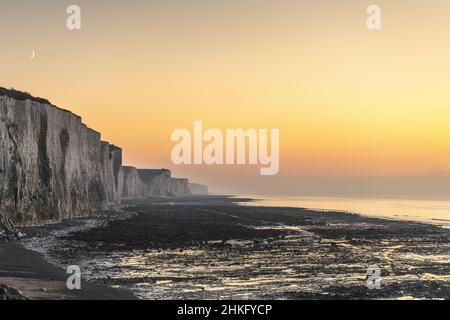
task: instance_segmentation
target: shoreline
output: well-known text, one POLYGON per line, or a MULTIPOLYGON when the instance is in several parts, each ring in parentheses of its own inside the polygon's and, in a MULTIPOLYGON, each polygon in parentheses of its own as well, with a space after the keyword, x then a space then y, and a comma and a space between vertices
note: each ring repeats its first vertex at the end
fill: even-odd
POLYGON ((36 300, 135 300, 137 299, 129 290, 120 288, 114 288, 107 286, 92 283, 82 280, 81 290, 68 290, 66 285, 67 277, 65 270, 51 263, 46 261, 42 255, 34 251, 27 249, 16 243, 4 243, 0 245, 0 255, 2 258, 0 262, 0 285, 4 285, 17 290, 27 299, 36 300))
POLYGON ((122 219, 118 215, 111 212, 105 212, 96 217, 80 218, 64 221, 59 223, 33 227, 22 228, 26 235, 19 239, 0 241, 0 284, 18 291, 23 298, 33 300, 137 300, 137 298, 130 290, 97 284, 81 279, 81 290, 68 290, 66 283, 67 279, 70 275, 66 273, 65 269, 50 256, 44 243, 42 247, 36 246, 32 248, 26 241, 34 237, 40 238, 39 234, 48 230, 52 230, 61 235, 76 231, 80 231, 98 227, 112 219, 122 219))
MULTIPOLYGON (((354 214, 363 217, 374 218, 397 221, 429 224, 450 230, 450 218, 444 217, 428 217, 406 214, 402 214, 398 212, 390 214, 378 213, 368 211, 365 213, 365 209, 349 209, 326 207, 318 207, 314 206, 291 204, 279 204, 285 202, 298 202, 303 201, 307 202, 312 199, 319 201, 326 201, 331 199, 341 201, 351 200, 352 201, 370 201, 376 203, 395 201, 411 201, 448 203, 450 206, 450 202, 442 199, 435 200, 429 199, 422 199, 418 200, 406 198, 364 198, 342 197, 316 197, 314 196, 301 198, 297 197, 273 196, 267 196, 265 199, 264 196, 253 196, 245 195, 244 198, 235 195, 236 199, 243 199, 246 201, 238 202, 239 205, 248 206, 255 206, 277 208, 290 208, 303 209, 313 211, 320 213, 335 212, 339 212, 349 214, 354 214), (272 205, 268 203, 272 201, 272 205)), ((406 212, 410 212, 410 209, 401 209, 406 212)))
MULTIPOLYGON (((238 206, 242 199, 223 196, 198 196, 193 197, 167 198, 155 198, 142 201, 126 201, 121 212, 115 215, 107 214, 99 217, 70 220, 56 225, 49 225, 40 227, 24 228, 27 235, 24 241, 31 238, 46 241, 41 234, 57 231, 59 239, 64 238, 68 245, 62 249, 68 249, 79 240, 89 244, 108 243, 108 240, 117 241, 116 237, 121 236, 121 241, 128 242, 126 238, 134 240, 123 247, 131 252, 137 248, 146 247, 139 244, 140 238, 139 234, 133 239, 133 235, 128 224, 132 225, 133 220, 141 219, 139 225, 154 218, 143 219, 149 214, 141 208, 152 208, 150 212, 161 210, 183 214, 187 214, 199 205, 214 220, 217 212, 224 212, 225 225, 232 216, 227 213, 234 209, 242 211, 254 211, 261 214, 271 214, 270 219, 274 219, 278 212, 289 212, 288 216, 293 215, 306 215, 308 219, 316 220, 320 237, 327 236, 329 241, 336 238, 337 243, 342 240, 340 234, 334 234, 334 230, 320 229, 327 224, 331 224, 335 221, 346 224, 348 228, 355 222, 366 224, 381 225, 380 229, 384 232, 392 226, 400 229, 405 228, 401 237, 414 238, 420 235, 412 234, 410 230, 426 230, 445 229, 431 224, 397 219, 392 220, 378 217, 370 217, 355 213, 331 211, 315 211, 306 209, 294 208, 247 206, 238 206), (125 234, 120 236, 114 232, 105 234, 100 231, 111 229, 114 225, 123 227, 125 234), (96 221, 90 227, 82 228, 78 226, 88 224, 86 220, 96 221), (137 214, 133 214, 135 208, 141 209, 137 214), (136 240, 139 245, 133 248, 136 240)), ((0 262, 0 284, 4 284, 21 291, 26 297, 37 299, 136 299, 138 295, 130 289, 116 289, 112 286, 126 287, 131 284, 127 282, 100 280, 92 283, 84 281, 85 287, 79 292, 65 290, 65 280, 67 276, 62 268, 50 262, 51 254, 45 256, 34 251, 21 246, 22 241, 0 244, 0 256, 8 258, 0 262)), ((184 241, 179 241, 164 233, 168 240, 167 244, 162 243, 156 246, 154 250, 169 252, 173 250, 186 250, 190 248, 201 250, 215 248, 214 252, 222 248, 235 249, 236 244, 240 246, 239 242, 227 241, 217 244, 212 241, 197 245, 197 241, 203 242, 203 237, 214 237, 215 230, 213 225, 211 230, 205 229, 212 234, 195 236, 193 243, 189 237, 184 241)), ((265 227, 273 227, 258 222, 254 234, 248 235, 243 231, 234 234, 238 240, 241 235, 243 242, 248 241, 254 246, 261 240, 252 240, 258 238, 265 227)), ((351 240, 342 242, 351 242, 353 246, 368 240, 367 235, 351 235, 349 239, 361 236, 361 240, 351 240)), ((274 229, 261 237, 262 242, 267 237, 275 239, 280 235, 279 231, 274 229)), ((287 298, 320 298, 325 298, 318 294, 302 295, 291 295, 287 298)), ((308 245, 317 241, 305 238, 301 240, 303 245, 308 245)), ((115 252, 113 246, 101 248, 106 252, 115 252)), ((168 280, 151 280, 152 286, 168 280)), ((280 237, 291 237, 294 233, 288 232, 280 237)), ((361 291, 355 291, 350 298, 354 298, 361 291)), ((164 219, 166 215, 156 215, 157 219, 164 219)), ((177 219, 166 223, 177 225, 177 219)), ((236 225, 231 225, 231 230, 235 230, 236 225)), ((81 248, 87 252, 92 249, 81 248)), ((36 247, 42 247, 37 241, 36 247)), ((153 252, 149 246, 148 252, 153 252)), ((351 229, 352 233, 358 231, 351 229)), ((286 226, 290 225, 289 221, 286 226)))

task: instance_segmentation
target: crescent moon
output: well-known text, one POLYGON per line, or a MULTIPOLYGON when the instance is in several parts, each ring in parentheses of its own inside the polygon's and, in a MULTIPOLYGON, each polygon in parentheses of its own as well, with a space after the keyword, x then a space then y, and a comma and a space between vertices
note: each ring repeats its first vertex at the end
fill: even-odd
POLYGON ((32 54, 30 58, 31 59, 33 59, 35 56, 36 55, 34 50, 32 50, 32 54))

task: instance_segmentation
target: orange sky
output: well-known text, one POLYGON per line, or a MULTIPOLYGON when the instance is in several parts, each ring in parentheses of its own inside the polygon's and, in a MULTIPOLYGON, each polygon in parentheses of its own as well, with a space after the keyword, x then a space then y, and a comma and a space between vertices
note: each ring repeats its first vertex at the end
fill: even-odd
MULTIPOLYGON (((202 120, 205 128, 279 128, 281 132, 280 176, 358 176, 409 175, 450 170, 450 2, 417 0, 391 1, 324 0, 312 1, 284 0, 174 1, 77 1, 82 10, 82 31, 70 31, 65 28, 66 8, 72 1, 6 1, 0 3, 2 39, 0 85, 28 91, 82 116, 86 124, 103 133, 103 138, 122 147, 126 164, 144 167, 169 167, 179 174, 204 179, 211 168, 174 168, 170 160, 170 133, 177 128, 192 128, 193 120, 202 120), (374 3, 381 6, 383 29, 377 33, 366 29, 366 6, 374 3), (32 50, 36 51, 36 59, 29 59, 32 50)), ((246 171, 250 180, 259 173, 257 168, 239 168, 226 166, 213 171, 237 177, 246 171)))

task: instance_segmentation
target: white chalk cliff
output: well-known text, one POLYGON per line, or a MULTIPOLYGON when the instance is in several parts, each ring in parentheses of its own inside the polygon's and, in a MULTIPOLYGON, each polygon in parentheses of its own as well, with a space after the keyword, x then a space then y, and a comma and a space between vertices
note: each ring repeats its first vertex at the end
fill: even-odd
POLYGON ((49 222, 57 222, 63 219, 90 215, 115 206, 120 203, 121 198, 132 199, 143 198, 153 195, 181 195, 190 193, 188 180, 171 178, 170 170, 140 170, 130 167, 122 167, 122 149, 101 140, 101 135, 83 124, 79 116, 50 104, 47 100, 33 97, 25 93, 0 88, 0 229, 11 229, 13 225, 20 226, 41 224, 49 222))
POLYGON ((208 195, 209 193, 208 187, 205 185, 200 184, 196 183, 189 183, 190 191, 192 194, 197 195, 208 195))
POLYGON ((120 181, 124 181, 120 188, 122 199, 143 199, 152 196, 177 196, 190 194, 189 181, 186 179, 182 179, 172 178, 170 170, 164 169, 137 169, 133 167, 129 167, 123 166, 121 172, 121 176, 120 181))

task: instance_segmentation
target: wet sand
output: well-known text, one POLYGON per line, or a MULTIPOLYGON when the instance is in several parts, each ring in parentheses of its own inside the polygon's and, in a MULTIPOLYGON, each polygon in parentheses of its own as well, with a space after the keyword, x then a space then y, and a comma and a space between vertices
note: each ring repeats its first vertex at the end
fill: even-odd
POLYGON ((187 197, 176 199, 150 199, 146 201, 130 202, 125 209, 136 214, 124 220, 113 220, 100 227, 69 234, 60 239, 65 244, 53 247, 51 255, 68 263, 81 262, 91 280, 101 284, 116 285, 129 288, 138 296, 145 299, 367 299, 378 298, 401 299, 450 299, 450 230, 427 224, 371 218, 340 212, 320 212, 304 209, 237 206, 233 203, 239 200, 222 197, 187 197), (381 268, 382 290, 370 290, 366 287, 367 267, 376 264, 381 268))
MULTIPOLYGON (((104 224, 113 219, 117 219, 117 216, 109 212, 105 212, 95 219, 89 218, 64 221, 63 223, 31 228, 21 230, 27 234, 26 238, 13 240, 0 237, 0 284, 8 287, 13 290, 19 290, 22 297, 33 300, 133 300, 138 299, 129 290, 121 288, 113 288, 106 285, 89 283, 82 275, 81 280, 81 290, 68 290, 66 283, 68 276, 65 268, 69 265, 64 263, 57 265, 47 260, 52 260, 45 250, 46 245, 51 245, 43 235, 53 232, 57 235, 63 235, 74 230, 83 230, 104 224), (32 239, 40 239, 42 242, 31 250, 24 247, 24 243, 32 239)), ((5 298, 0 295, 0 299, 5 298)))
POLYGON ((39 300, 51 300, 55 299, 70 300, 85 300, 137 299, 128 290, 118 289, 114 289, 108 286, 93 284, 83 281, 81 290, 68 290, 66 284, 67 275, 62 268, 57 267, 45 261, 41 255, 26 249, 15 243, 4 243, 0 245, 0 283, 20 291, 23 296, 28 299, 39 300))

